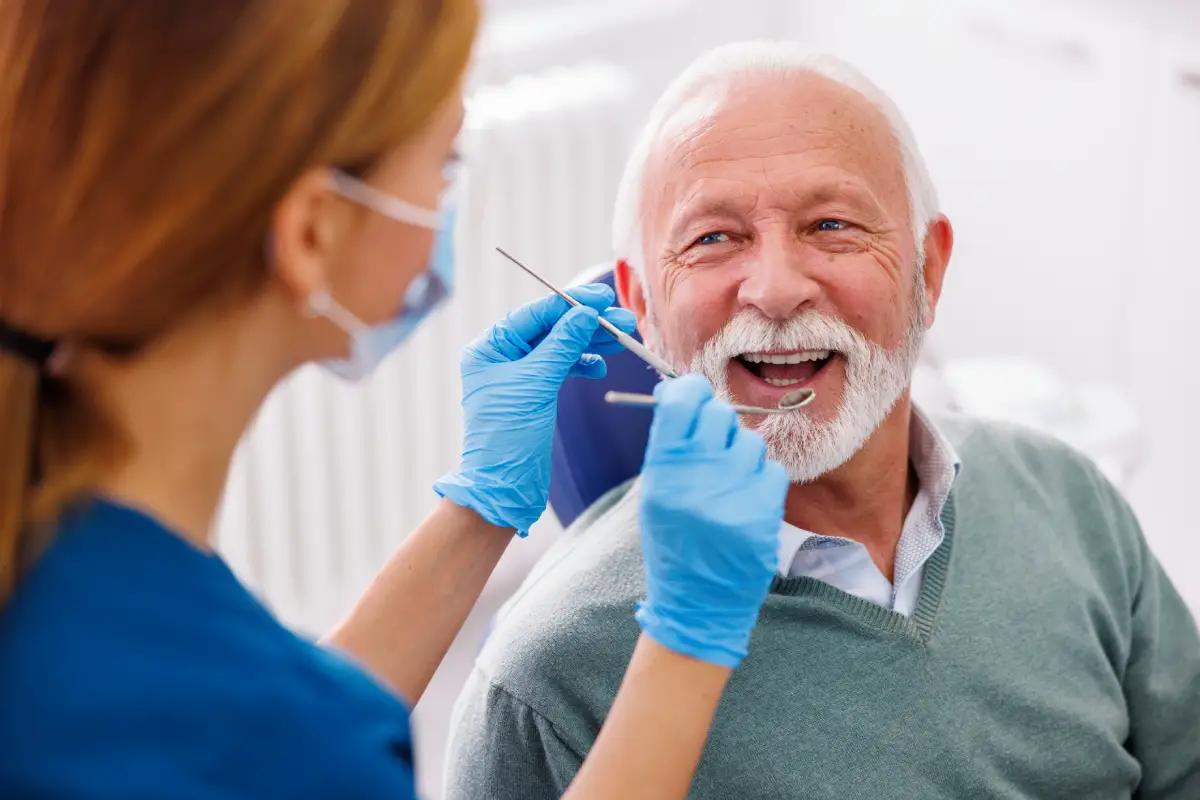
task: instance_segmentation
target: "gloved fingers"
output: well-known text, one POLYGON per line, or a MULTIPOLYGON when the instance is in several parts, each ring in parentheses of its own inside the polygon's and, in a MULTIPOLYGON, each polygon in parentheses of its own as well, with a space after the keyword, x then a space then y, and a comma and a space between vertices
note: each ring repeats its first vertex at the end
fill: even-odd
POLYGON ((464 364, 468 361, 480 361, 490 363, 501 363, 519 360, 533 350, 532 345, 521 337, 502 320, 494 326, 482 337, 471 344, 464 352, 464 364))
POLYGON ((601 379, 607 375, 607 366, 603 357, 592 353, 584 353, 571 368, 568 375, 590 379, 601 379))
POLYGON ((739 427, 737 415, 729 404, 719 398, 714 397, 700 407, 697 417, 696 428, 691 438, 707 452, 718 453, 727 449, 733 441, 739 427))
POLYGON ((602 312, 611 307, 616 300, 615 292, 612 288, 604 284, 596 283, 589 283, 566 288, 566 293, 585 305, 593 308, 598 312, 602 312))
POLYGON ((589 344, 598 326, 598 313, 593 307, 585 306, 572 308, 561 317, 530 355, 530 359, 534 360, 550 378, 561 382, 580 360, 589 344))
POLYGON ((759 496, 763 504, 762 508, 767 508, 769 504, 782 511, 790 483, 790 479, 785 468, 777 462, 766 458, 760 470, 756 475, 756 479, 762 482, 761 489, 759 496))
MULTIPOLYGON (((572 306, 556 294, 551 294, 526 304, 509 313, 502 323, 530 345, 536 347, 541 338, 545 336, 572 306)), ((602 284, 586 284, 568 289, 567 293, 582 303, 600 312, 611 306, 615 299, 614 290, 602 284)))
POLYGON ((765 441, 762 436, 752 429, 740 428, 735 432, 730 448, 730 471, 739 475, 754 473, 762 470, 767 461, 765 441))
POLYGON ((701 406, 713 397, 713 390, 707 379, 699 375, 685 375, 679 378, 662 381, 653 390, 657 402, 648 440, 648 453, 655 449, 675 446, 690 438, 695 430, 697 419, 701 406))
POLYGON ((763 465, 762 472, 769 483, 770 496, 779 498, 782 506, 783 499, 791 482, 786 468, 777 462, 767 459, 763 465))
MULTIPOLYGON (((493 363, 519 360, 534 350, 553 327, 572 306, 560 297, 552 294, 529 303, 513 311, 490 328, 488 332, 469 346, 466 357, 493 363)), ((588 284, 569 289, 568 293, 588 306, 604 312, 614 298, 613 291, 603 284, 588 284)), ((604 340, 611 349, 588 347, 589 352, 612 352, 620 348, 611 335, 604 331, 604 340)), ((615 324, 623 328, 630 323, 620 314, 616 314, 615 324)), ((628 314, 624 309, 610 309, 628 314)))
MULTIPOLYGON (((632 334, 636 329, 636 318, 634 314, 626 309, 618 307, 609 307, 602 312, 602 316, 624 332, 632 334)), ((606 354, 620 351, 623 347, 610 332, 601 327, 593 337, 588 347, 589 352, 601 354, 606 354)))

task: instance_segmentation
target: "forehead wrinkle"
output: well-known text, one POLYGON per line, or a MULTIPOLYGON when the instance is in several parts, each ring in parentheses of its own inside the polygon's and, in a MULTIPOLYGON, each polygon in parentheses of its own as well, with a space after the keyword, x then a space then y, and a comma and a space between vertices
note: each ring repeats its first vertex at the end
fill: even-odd
POLYGON ((691 181, 686 192, 675 204, 676 208, 686 208, 694 203, 703 206, 719 206, 734 207, 741 205, 752 207, 757 204, 757 194, 749 190, 738 193, 739 197, 724 193, 708 191, 710 184, 732 183, 736 185, 744 185, 743 181, 736 178, 728 178, 713 176, 705 176, 691 181))
POLYGON ((783 170, 777 170, 772 185, 790 190, 793 198, 801 203, 818 204, 833 201, 849 194, 852 200, 864 200, 881 209, 885 208, 886 204, 867 177, 859 172, 853 171, 840 166, 825 165, 799 170, 800 176, 785 175, 778 177, 783 170))
POLYGON ((728 128, 717 128, 715 124, 710 124, 707 129, 684 141, 677 142, 671 149, 674 154, 682 150, 676 161, 678 166, 685 168, 695 168, 717 161, 729 160, 733 158, 761 158, 779 155, 779 145, 770 146, 780 140, 782 133, 777 129, 768 130, 754 135, 748 133, 765 127, 758 123, 728 128), (732 144, 737 147, 739 152, 735 156, 725 155, 707 155, 708 151, 732 144), (717 141, 705 142, 706 138, 713 138, 717 141), (765 145, 757 150, 754 145, 765 145), (691 144, 688 148, 684 150, 684 144, 691 144))
MULTIPOLYGON (((761 125, 742 125, 729 130, 710 131, 701 138, 719 137, 717 141, 706 143, 696 142, 676 160, 663 165, 667 174, 680 174, 715 166, 733 172, 741 167, 747 178, 760 176, 768 186, 784 183, 773 176, 795 170, 801 172, 829 165, 835 165, 858 178, 864 189, 878 202, 878 192, 872 188, 891 178, 892 189, 906 193, 903 168, 893 141, 864 142, 863 138, 880 139, 865 131, 866 136, 832 127, 819 127, 801 132, 782 130, 780 125, 772 125, 770 131, 754 136, 737 137, 731 131, 761 130, 761 125), (886 149, 895 157, 890 165, 886 149), (804 143, 795 142, 796 137, 803 137, 804 143)), ((685 144, 678 141, 672 150, 678 152, 685 144)))

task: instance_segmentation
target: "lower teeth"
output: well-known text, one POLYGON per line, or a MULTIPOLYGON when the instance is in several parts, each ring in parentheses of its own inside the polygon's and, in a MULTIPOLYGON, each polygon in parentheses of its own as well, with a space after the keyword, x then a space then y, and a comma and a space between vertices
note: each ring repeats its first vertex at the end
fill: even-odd
POLYGON ((764 381, 773 386, 782 387, 796 385, 802 381, 795 381, 786 379, 772 378, 763 378, 764 381))

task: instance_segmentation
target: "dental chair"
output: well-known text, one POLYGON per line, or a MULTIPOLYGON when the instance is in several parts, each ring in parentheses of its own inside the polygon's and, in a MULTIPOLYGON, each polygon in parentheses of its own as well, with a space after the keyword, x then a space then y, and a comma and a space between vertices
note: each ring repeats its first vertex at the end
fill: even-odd
MULTIPOLYGON (((640 473, 652 415, 651 410, 609 405, 604 400, 604 393, 611 390, 650 393, 658 381, 658 375, 635 355, 624 350, 605 356, 609 374, 602 380, 567 380, 560 391, 558 417, 553 441, 550 506, 565 529, 603 493, 640 473)), ((614 286, 612 269, 605 267, 587 273, 573 283, 594 282, 614 286)))

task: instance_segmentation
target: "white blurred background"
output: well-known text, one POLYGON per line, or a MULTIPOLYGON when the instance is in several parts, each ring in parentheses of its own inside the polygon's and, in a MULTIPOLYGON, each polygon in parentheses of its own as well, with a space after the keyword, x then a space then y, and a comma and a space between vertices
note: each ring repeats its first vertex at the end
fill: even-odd
MULTIPOLYGON (((491 0, 471 77, 466 146, 471 174, 458 230, 460 284, 455 299, 365 386, 349 389, 310 367, 274 395, 239 454, 220 523, 220 545, 233 566, 287 621, 312 634, 326 630, 346 611, 390 552, 435 502, 430 483, 457 460, 459 440, 457 356, 459 347, 514 305, 539 294, 538 287, 491 251, 500 244, 561 282, 608 256, 612 197, 630 138, 661 89, 692 57, 721 42, 753 38, 791 38, 851 60, 894 98, 914 128, 957 233, 957 246, 918 391, 928 402, 1013 419, 1054 432, 1092 455, 1133 502, 1149 541, 1195 612, 1200 613, 1200 531, 1194 509, 1200 377, 1194 363, 1200 311, 1200 0, 839 0, 491 0)), ((510 548, 481 603, 416 712, 418 768, 423 796, 440 797, 446 717, 492 614, 560 529, 548 513, 529 538, 510 548)))

